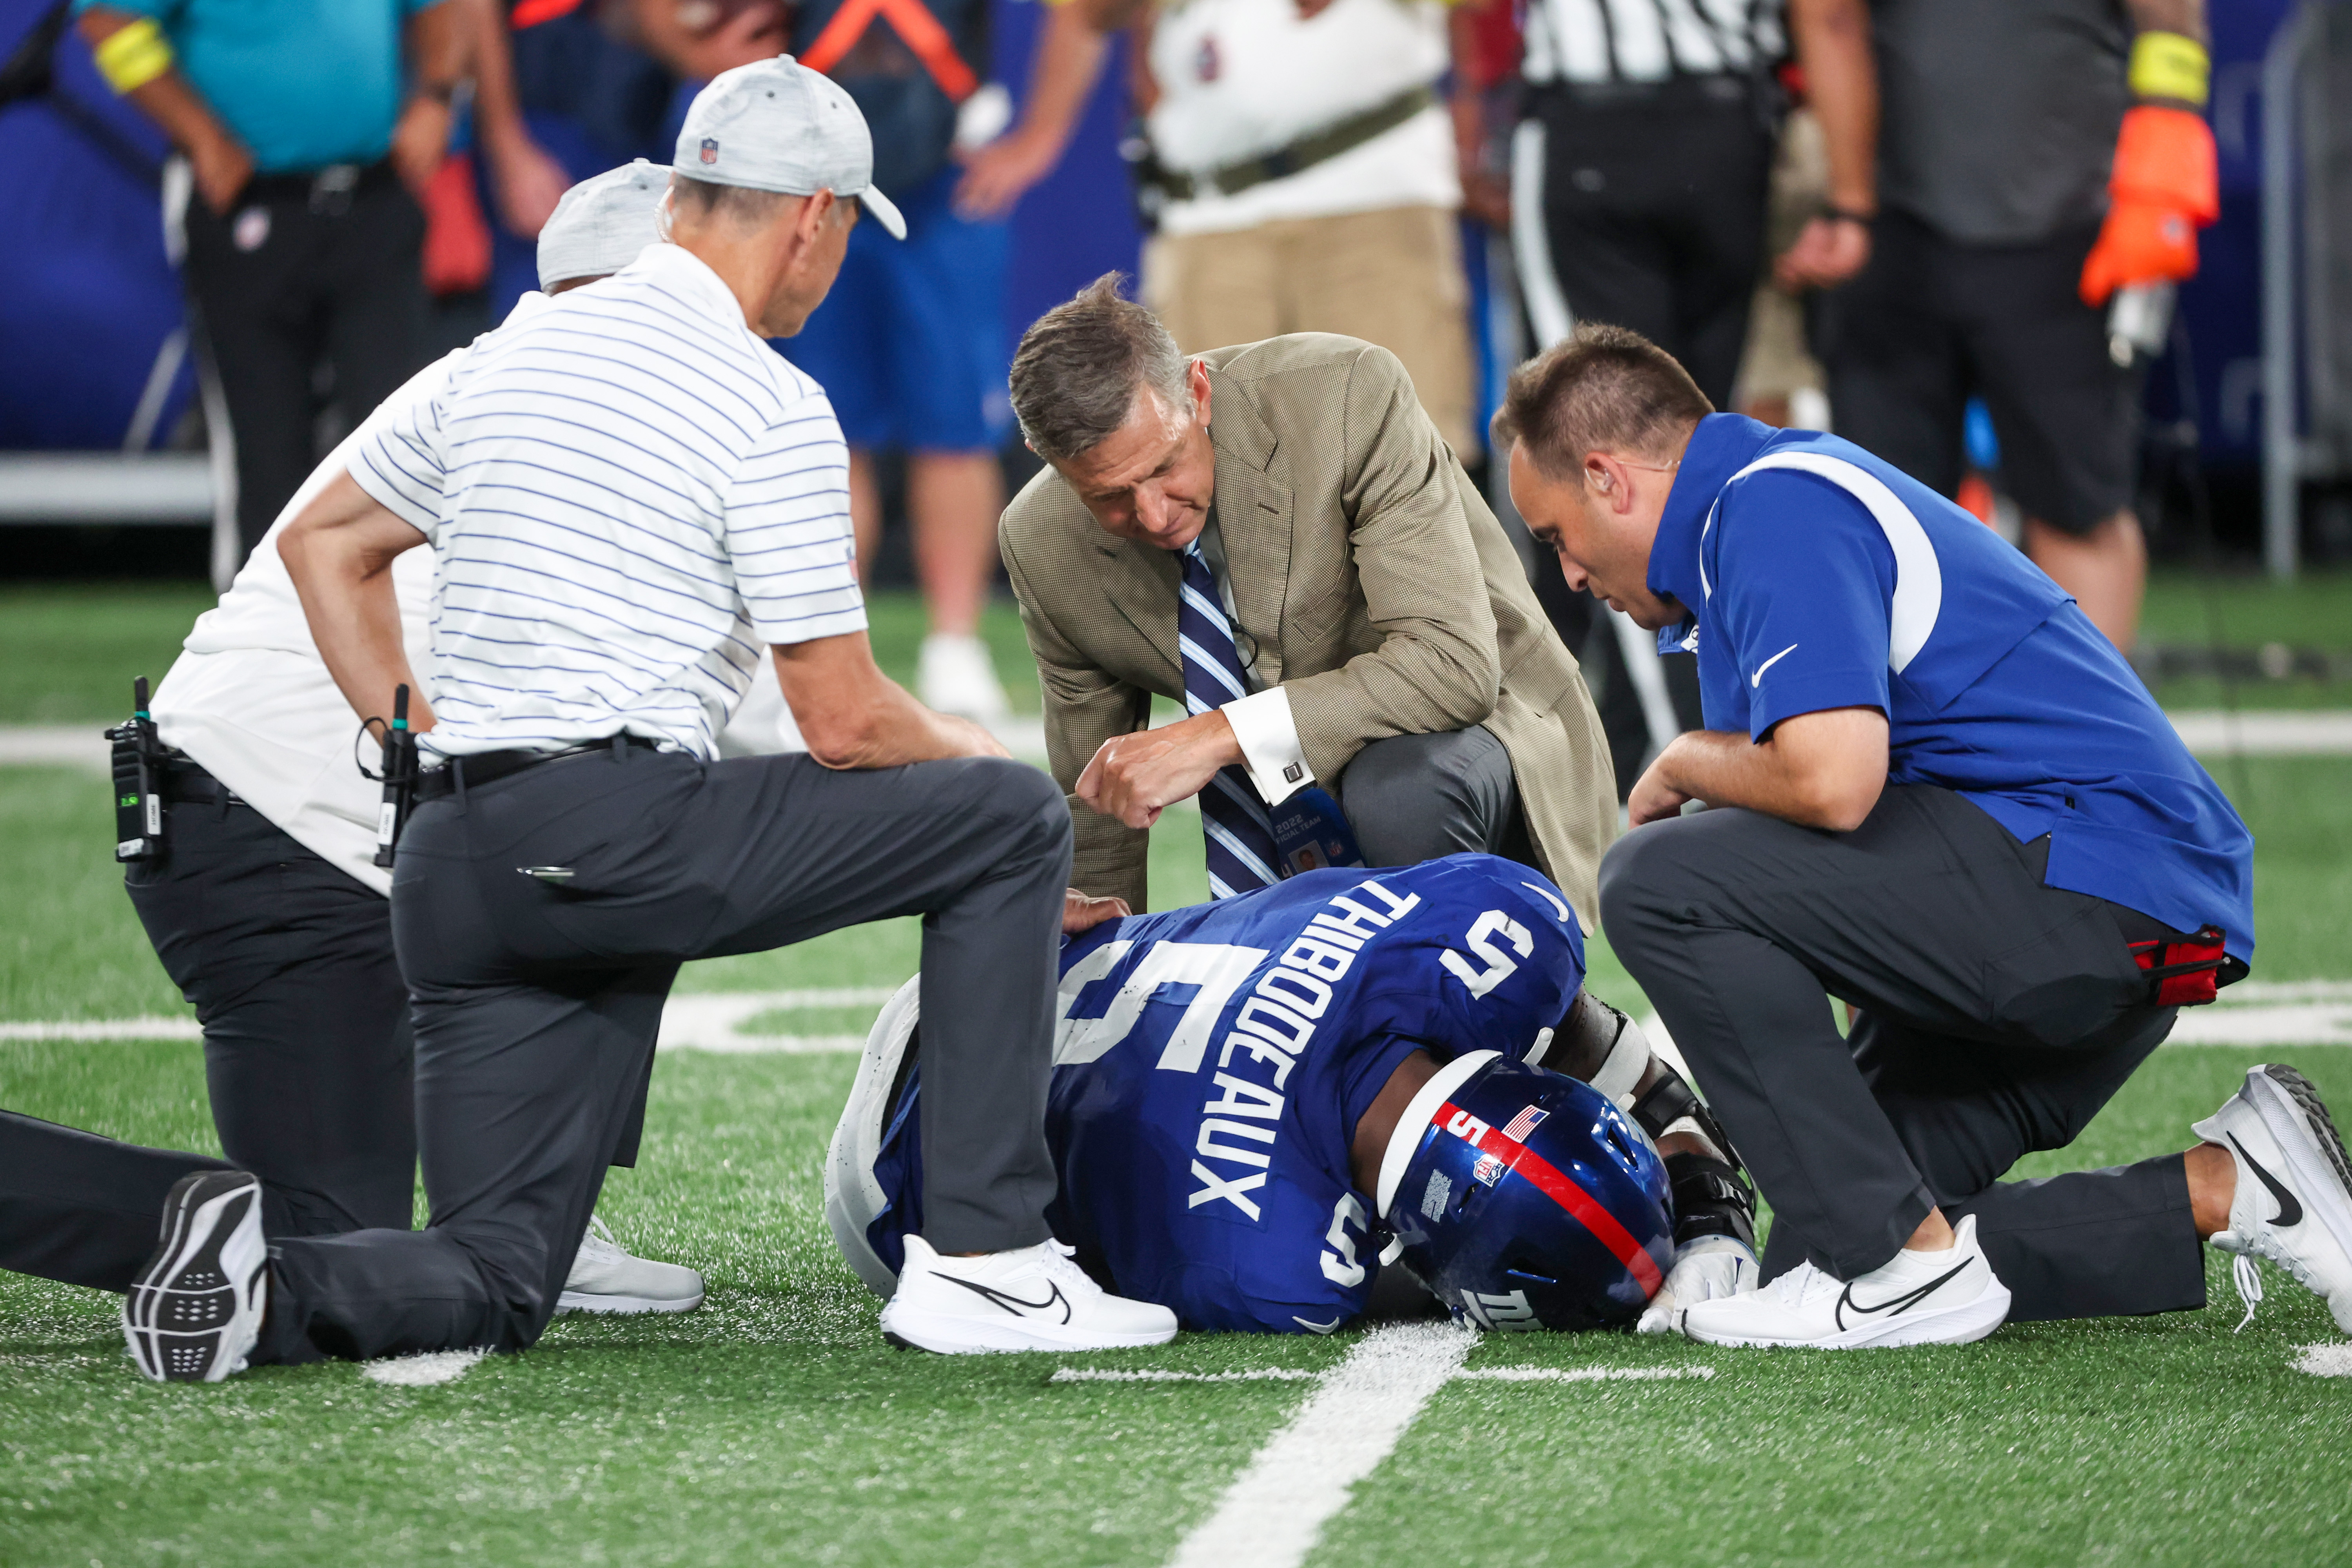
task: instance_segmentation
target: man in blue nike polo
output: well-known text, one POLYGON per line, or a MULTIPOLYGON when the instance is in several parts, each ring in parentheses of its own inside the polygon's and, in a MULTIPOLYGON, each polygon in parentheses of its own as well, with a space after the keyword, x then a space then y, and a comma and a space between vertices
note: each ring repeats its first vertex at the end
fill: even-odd
POLYGON ((1690 1306, 1680 1326, 1710 1342, 1847 1346, 1969 1342, 2018 1319, 2153 1312, 2204 1304, 2200 1240, 2278 1261, 2352 1321, 2352 1206, 2342 1148, 2309 1086, 2289 1068, 2259 1068, 2186 1154, 2034 1182, 1997 1181, 2024 1153, 2067 1145, 2169 1031, 2178 1011, 2245 973, 2253 950, 2250 833, 2114 647, 2041 570, 1948 501, 1846 441, 1716 414, 1671 356, 1622 328, 1589 327, 1517 372, 1496 428, 1515 497, 1537 538, 1558 551, 1567 577, 1698 657, 1706 728, 1674 741, 1634 787, 1629 832, 1601 868, 1603 927, 1654 1003, 1776 1214, 1759 1291, 1690 1306), (1860 1009, 1843 1038, 1823 992, 1860 1009))

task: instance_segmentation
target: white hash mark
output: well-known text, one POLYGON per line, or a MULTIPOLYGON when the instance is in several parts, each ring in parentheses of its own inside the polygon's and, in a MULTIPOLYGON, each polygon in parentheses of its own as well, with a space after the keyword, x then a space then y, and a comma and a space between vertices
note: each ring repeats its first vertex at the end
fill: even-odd
POLYGON ((425 1352, 364 1363, 361 1369, 364 1376, 380 1384, 404 1387, 420 1387, 444 1385, 459 1380, 488 1353, 480 1348, 425 1352))
POLYGON ((2325 1377, 2352 1377, 2352 1342, 2324 1342, 2303 1347, 2301 1355, 2294 1364, 2297 1370, 2312 1375, 2325 1377))

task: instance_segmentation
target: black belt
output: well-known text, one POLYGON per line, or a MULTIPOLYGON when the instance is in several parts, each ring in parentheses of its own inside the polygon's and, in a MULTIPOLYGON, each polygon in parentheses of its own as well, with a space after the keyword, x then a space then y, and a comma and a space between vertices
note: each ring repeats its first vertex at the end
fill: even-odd
POLYGON ((191 759, 175 755, 166 763, 163 773, 161 793, 168 803, 200 803, 227 805, 249 805, 247 802, 191 759))
POLYGON ((251 205, 302 203, 314 215, 339 216, 346 213, 358 196, 368 195, 396 182, 396 174, 388 159, 367 164, 338 163, 310 171, 269 174, 254 175, 237 195, 232 208, 251 205))
POLYGON ((1437 101, 1434 89, 1423 84, 1264 155, 1196 174, 1162 168, 1155 178, 1169 198, 1186 201, 1203 194, 1230 195, 1276 179, 1286 177, 1344 153, 1414 118, 1437 101))
POLYGON ((548 752, 505 750, 469 754, 451 759, 447 765, 422 772, 416 784, 416 798, 420 802, 447 797, 457 792, 461 779, 465 788, 477 788, 550 762, 593 754, 618 756, 627 750, 656 750, 657 742, 634 735, 619 735, 611 739, 548 752))

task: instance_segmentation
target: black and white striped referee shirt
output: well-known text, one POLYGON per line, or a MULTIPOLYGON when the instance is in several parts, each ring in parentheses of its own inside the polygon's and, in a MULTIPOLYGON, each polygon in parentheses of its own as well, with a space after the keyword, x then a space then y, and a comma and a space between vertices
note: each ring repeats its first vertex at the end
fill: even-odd
POLYGON ((1529 84, 1586 86, 1660 82, 1672 78, 1749 73, 1778 62, 1787 51, 1782 0, 1527 0, 1523 77, 1529 84))
POLYGON ((439 396, 419 404, 353 449, 348 468, 361 487, 428 536, 436 556, 431 631, 436 726, 420 743, 443 756, 500 749, 554 750, 625 732, 655 739, 707 758, 769 644, 790 644, 866 628, 848 506, 846 445, 826 395, 747 328, 736 300, 714 272, 683 248, 660 243, 612 279, 560 296, 522 321, 478 341, 439 396))

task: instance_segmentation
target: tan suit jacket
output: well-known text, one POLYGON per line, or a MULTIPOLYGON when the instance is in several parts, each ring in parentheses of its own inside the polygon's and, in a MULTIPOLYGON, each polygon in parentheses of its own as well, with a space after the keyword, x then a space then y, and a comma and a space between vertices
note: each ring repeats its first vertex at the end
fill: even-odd
MULTIPOLYGON (((1618 820, 1610 752, 1577 664, 1547 622, 1504 531, 1422 410, 1399 360, 1381 347, 1334 334, 1297 334, 1209 352, 1215 515, 1225 551, 1241 651, 1262 686, 1284 685, 1307 760, 1319 783, 1333 784, 1360 748, 1379 738, 1486 726, 1506 746, 1539 859, 1591 930, 1597 918, 1597 868, 1618 820)), ((1146 726, 1151 693, 1183 700, 1176 616, 1181 567, 1177 554, 1108 533, 1051 467, 1016 495, 1003 516, 999 540, 1043 684, 1049 766, 1066 793, 1104 741, 1146 726)), ((1072 800, 1077 888, 1147 909, 1147 837, 1072 800)))

